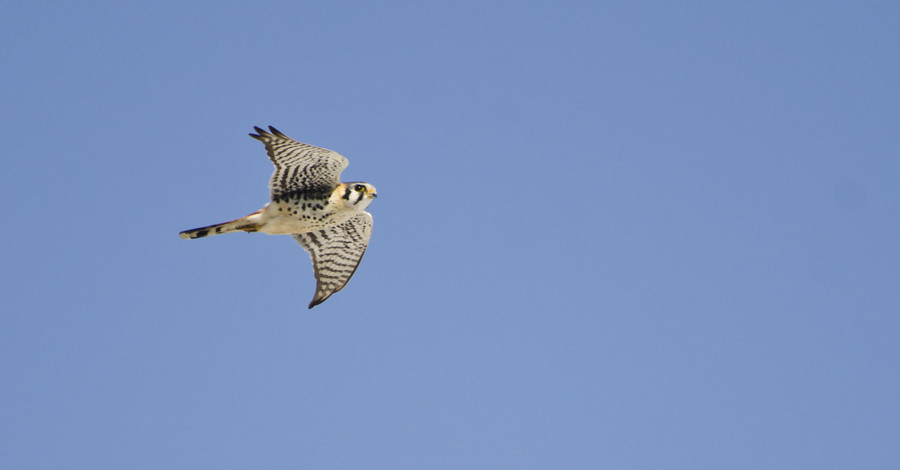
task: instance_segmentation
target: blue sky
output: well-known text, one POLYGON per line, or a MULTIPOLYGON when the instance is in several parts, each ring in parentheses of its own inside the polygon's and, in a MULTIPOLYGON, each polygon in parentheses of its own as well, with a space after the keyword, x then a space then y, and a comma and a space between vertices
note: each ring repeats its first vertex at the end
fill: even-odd
POLYGON ((0 192, 7 217, 0 280, 4 305, 0 326, 0 468, 242 468, 392 469, 599 468, 620 469, 897 468, 900 464, 900 344, 900 137, 900 8, 893 2, 330 2, 213 3, 23 2, 5 7, 1 20, 0 192), (273 125, 296 139, 340 151, 352 162, 342 177, 378 186, 370 248, 349 287, 310 312, 314 283, 308 257, 290 237, 236 234, 185 242, 178 231, 250 214, 267 202, 270 165, 260 144, 246 135, 254 125, 273 125))

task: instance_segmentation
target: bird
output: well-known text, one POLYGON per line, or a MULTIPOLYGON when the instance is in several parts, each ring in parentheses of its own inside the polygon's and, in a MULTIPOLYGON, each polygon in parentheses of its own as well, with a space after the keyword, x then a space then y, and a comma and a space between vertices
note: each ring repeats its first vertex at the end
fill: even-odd
POLYGON ((373 217, 365 210, 377 196, 375 186, 365 182, 340 182, 340 174, 349 164, 348 160, 338 152, 295 141, 270 125, 267 131, 254 126, 255 133, 248 134, 263 143, 269 157, 275 168, 269 183, 271 201, 267 203, 259 210, 244 217, 226 222, 183 231, 178 235, 185 240, 234 232, 260 232, 273 235, 290 234, 310 256, 316 280, 316 289, 308 309, 320 304, 335 293, 343 289, 355 272, 367 248, 373 225, 373 217))

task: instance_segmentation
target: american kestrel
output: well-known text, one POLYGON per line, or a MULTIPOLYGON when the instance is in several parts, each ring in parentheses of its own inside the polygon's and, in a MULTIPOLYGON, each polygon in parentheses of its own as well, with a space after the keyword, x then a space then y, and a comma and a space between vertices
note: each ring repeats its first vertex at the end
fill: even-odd
POLYGON ((270 133, 254 126, 256 133, 249 136, 262 141, 275 168, 269 184, 271 199, 262 209, 240 219, 181 232, 180 238, 191 239, 238 231, 272 234, 289 234, 310 254, 317 282, 315 294, 308 308, 318 305, 345 286, 356 270, 366 250, 373 226, 372 216, 364 210, 377 195, 373 185, 362 182, 340 183, 340 174, 348 165, 347 159, 336 152, 295 141, 270 126, 270 133))

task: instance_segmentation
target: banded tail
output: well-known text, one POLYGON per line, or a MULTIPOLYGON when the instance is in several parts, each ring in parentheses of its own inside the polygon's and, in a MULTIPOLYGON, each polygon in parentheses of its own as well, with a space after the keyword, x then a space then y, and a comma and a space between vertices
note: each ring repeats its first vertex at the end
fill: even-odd
POLYGON ((184 239, 193 239, 205 237, 209 235, 215 235, 239 231, 252 232, 256 232, 259 228, 258 220, 261 210, 249 215, 241 218, 226 222, 179 232, 179 236, 184 239))

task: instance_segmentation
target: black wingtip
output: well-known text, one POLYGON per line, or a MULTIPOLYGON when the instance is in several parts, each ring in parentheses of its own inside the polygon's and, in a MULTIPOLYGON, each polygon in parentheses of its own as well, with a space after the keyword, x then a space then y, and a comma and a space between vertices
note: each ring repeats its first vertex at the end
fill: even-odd
POLYGON ((317 293, 311 301, 308 306, 308 309, 311 309, 327 300, 330 296, 330 295, 325 296, 324 298, 320 298, 317 293))
POLYGON ((268 137, 272 137, 272 136, 286 139, 290 139, 288 137, 277 129, 272 126, 267 126, 269 127, 269 131, 264 130, 257 126, 254 126, 254 130, 255 130, 257 134, 250 134, 248 135, 258 140, 264 140, 268 137))
POLYGON ((256 134, 252 134, 254 133, 247 134, 251 137, 258 140, 263 140, 263 136, 268 134, 266 131, 257 126, 254 126, 254 130, 258 133, 256 134))

